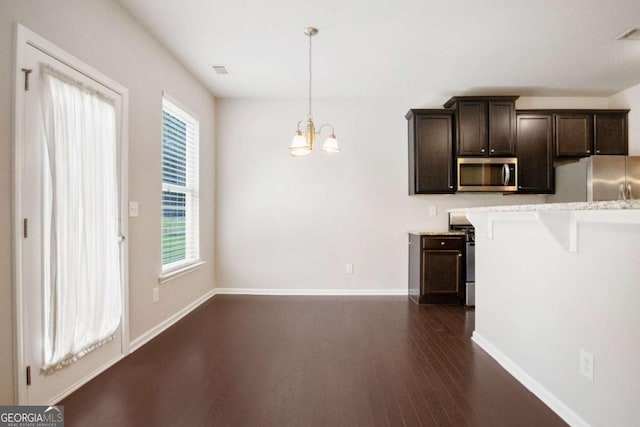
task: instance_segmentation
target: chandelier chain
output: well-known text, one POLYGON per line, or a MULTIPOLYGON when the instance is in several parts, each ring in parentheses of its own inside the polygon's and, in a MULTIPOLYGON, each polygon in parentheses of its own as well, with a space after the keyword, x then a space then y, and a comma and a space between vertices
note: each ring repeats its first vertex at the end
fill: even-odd
POLYGON ((308 96, 309 100, 308 113, 308 120, 312 120, 313 116, 312 115, 312 38, 313 34, 309 34, 309 59, 308 63, 309 71, 309 91, 308 96))

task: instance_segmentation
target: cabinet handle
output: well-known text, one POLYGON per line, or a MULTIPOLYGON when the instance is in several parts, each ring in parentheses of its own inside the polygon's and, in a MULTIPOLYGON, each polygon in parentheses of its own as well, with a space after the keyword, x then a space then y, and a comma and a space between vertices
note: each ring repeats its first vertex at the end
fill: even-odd
POLYGON ((590 150, 586 150, 586 153, 589 154, 592 152, 590 150))
POLYGON ((462 254, 458 254, 458 257, 462 257, 462 254))
POLYGON ((452 184, 451 186, 449 186, 450 189, 454 189, 453 188, 452 184))
POLYGON ((596 154, 599 154, 600 152, 600 150, 596 150, 596 154))
POLYGON ((485 150, 484 148, 480 150, 482 151, 480 152, 483 152, 484 154, 485 150))
POLYGON ((495 149, 491 149, 491 152, 494 153, 495 151, 495 149))
POLYGON ((443 241, 441 241, 441 245, 445 245, 445 242, 443 241))

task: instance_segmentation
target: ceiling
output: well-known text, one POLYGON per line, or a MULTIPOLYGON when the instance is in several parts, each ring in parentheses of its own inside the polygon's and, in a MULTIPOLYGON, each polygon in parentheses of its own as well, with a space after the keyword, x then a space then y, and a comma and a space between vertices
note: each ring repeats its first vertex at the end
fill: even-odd
POLYGON ((217 97, 306 97, 308 40, 303 31, 306 26, 315 26, 321 31, 313 40, 313 96, 330 97, 420 97, 444 102, 452 95, 485 94, 512 94, 524 96, 607 96, 640 83, 640 41, 615 41, 616 37, 631 27, 640 27, 640 0, 626 0, 303 0, 187 0, 173 1, 141 0, 118 1, 200 81, 217 97), (233 74, 229 77, 217 76, 211 67, 214 63, 227 65, 233 74))

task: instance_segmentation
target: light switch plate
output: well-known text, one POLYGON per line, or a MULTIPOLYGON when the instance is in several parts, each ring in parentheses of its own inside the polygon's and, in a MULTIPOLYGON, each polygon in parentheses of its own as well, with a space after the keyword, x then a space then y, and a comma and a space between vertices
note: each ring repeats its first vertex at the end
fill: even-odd
POLYGON ((429 209, 429 216, 437 216, 437 207, 435 206, 430 206, 429 209))
POLYGON ((136 201, 130 201, 129 204, 129 217, 138 217, 139 215, 139 203, 136 201))
POLYGON ((354 274, 354 265, 351 263, 347 263, 346 266, 346 274, 354 274))
POLYGON ((592 382, 594 379, 594 355, 584 350, 580 350, 579 359, 579 369, 581 374, 592 382))

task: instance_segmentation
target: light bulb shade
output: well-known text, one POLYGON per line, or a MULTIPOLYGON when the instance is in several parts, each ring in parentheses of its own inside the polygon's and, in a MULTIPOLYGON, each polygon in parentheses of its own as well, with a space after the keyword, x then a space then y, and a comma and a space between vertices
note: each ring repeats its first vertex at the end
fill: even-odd
POLYGON ((311 149, 304 135, 299 131, 297 131, 292 141, 290 148, 290 154, 297 157, 306 155, 310 153, 311 149))
POLYGON ((321 149, 327 152, 334 153, 340 152, 341 151, 338 145, 337 140, 335 134, 332 133, 325 141, 321 149))

